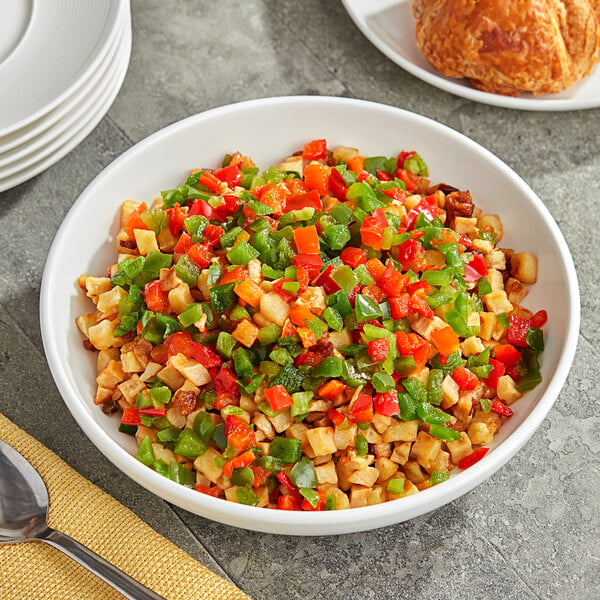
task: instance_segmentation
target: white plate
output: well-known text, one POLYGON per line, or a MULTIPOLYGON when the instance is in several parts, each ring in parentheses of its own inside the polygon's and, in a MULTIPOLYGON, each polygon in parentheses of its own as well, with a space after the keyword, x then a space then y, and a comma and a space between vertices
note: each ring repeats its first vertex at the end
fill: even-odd
MULTIPOLYGON (((15 47, 0 65, 0 138, 16 131, 42 116, 57 106, 79 87, 101 62, 115 38, 122 4, 128 0, 27 0, 32 6, 29 21, 15 47)), ((0 8, 0 21, 5 11, 0 8)))
POLYGON ((114 49, 111 53, 113 59, 101 73, 96 85, 86 94, 76 94, 77 102, 66 115, 51 127, 32 139, 7 152, 0 153, 0 179, 7 177, 12 173, 20 170, 42 159, 54 151, 56 144, 61 145, 60 139, 64 136, 74 132, 81 125, 85 123, 90 115, 94 114, 94 107, 101 103, 103 99, 114 86, 116 77, 121 70, 123 61, 118 52, 126 51, 125 34, 125 24, 123 24, 121 32, 114 49))
POLYGON ((600 69, 597 65, 589 76, 567 90, 556 94, 547 94, 536 96, 527 93, 515 98, 476 90, 465 80, 450 78, 443 75, 430 64, 417 46, 414 31, 415 24, 409 0, 342 0, 344 6, 351 17, 362 32, 378 49, 394 62, 421 80, 450 93, 481 103, 508 108, 537 111, 563 111, 594 108, 600 106, 600 69))
POLYGON ((564 239, 546 207, 521 178, 495 156, 470 139, 432 120, 389 106, 351 99, 320 97, 284 97, 245 102, 208 111, 169 126, 135 145, 100 173, 71 207, 53 242, 43 274, 40 303, 41 330, 47 360, 59 390, 73 416, 94 444, 129 477, 164 499, 197 514, 238 527, 281 534, 318 535, 345 533, 389 525, 421 515, 457 498, 490 476, 521 448, 543 420, 557 398, 574 356, 579 328, 579 295, 573 262, 564 239), (512 406, 516 414, 505 423, 492 445, 492 450, 478 463, 441 484, 400 500, 349 510, 307 513, 250 507, 207 496, 167 480, 135 459, 135 439, 118 432, 118 418, 106 416, 94 402, 96 387, 96 355, 84 349, 74 318, 93 309, 76 282, 81 273, 101 274, 116 260, 115 238, 119 229, 119 208, 124 199, 151 202, 159 191, 181 185, 193 167, 218 165, 225 154, 237 150, 252 157, 263 168, 276 164, 309 140, 326 137, 330 148, 341 144, 357 147, 366 155, 392 155, 402 149, 417 149, 428 162, 433 181, 441 181, 472 191, 475 201, 487 212, 501 214, 504 224, 503 246, 535 252, 540 262, 538 283, 532 287, 526 305, 534 310, 545 308, 549 315, 542 366, 543 383, 512 406))
POLYGON ((131 48, 131 28, 127 26, 122 43, 122 49, 118 53, 118 59, 108 85, 101 97, 97 99, 96 104, 88 106, 89 111, 87 116, 77 126, 67 130, 57 138, 42 152, 18 164, 18 170, 14 167, 0 173, 0 192, 10 189, 32 178, 52 166, 77 146, 89 135, 102 119, 114 101, 123 83, 129 63, 131 48))
POLYGON ((7 153, 31 140, 51 128, 78 106, 84 98, 91 94, 104 76, 109 66, 115 61, 115 57, 119 49, 123 47, 121 40, 124 28, 129 25, 130 19, 129 2, 123 2, 118 22, 115 31, 115 36, 109 49, 96 69, 87 73, 80 86, 55 108, 36 120, 10 134, 0 137, 0 160, 7 153))

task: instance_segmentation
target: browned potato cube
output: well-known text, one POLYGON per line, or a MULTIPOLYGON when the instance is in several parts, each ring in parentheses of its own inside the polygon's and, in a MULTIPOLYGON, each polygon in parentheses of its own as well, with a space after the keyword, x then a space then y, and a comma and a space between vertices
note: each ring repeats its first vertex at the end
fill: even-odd
POLYGON ((424 431, 420 431, 416 441, 413 445, 411 452, 411 457, 415 459, 420 465, 427 469, 436 459, 441 449, 442 441, 435 437, 424 431))
POLYGON ((479 217, 477 223, 478 229, 483 229, 486 227, 491 227, 495 235, 495 241, 498 242, 502 239, 503 235, 503 227, 501 219, 498 215, 484 214, 479 217))
POLYGON ((528 252, 522 252, 520 253, 515 253, 511 258, 511 272, 514 278, 515 278, 523 283, 532 284, 537 281, 537 258, 528 252))

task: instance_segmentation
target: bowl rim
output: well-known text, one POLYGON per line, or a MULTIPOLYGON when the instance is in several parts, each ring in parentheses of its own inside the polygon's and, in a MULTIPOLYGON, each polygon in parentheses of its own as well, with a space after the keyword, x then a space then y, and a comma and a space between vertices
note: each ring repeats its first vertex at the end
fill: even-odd
POLYGON ((542 201, 521 177, 493 153, 463 134, 441 123, 401 108, 365 100, 327 96, 281 96, 233 103, 196 114, 166 126, 138 142, 116 158, 91 181, 70 208, 56 234, 46 260, 40 291, 40 323, 43 345, 50 369, 61 396, 78 424, 96 447, 124 473, 149 491, 178 506, 219 522, 257 531, 294 535, 319 535, 356 532, 392 524, 418 516, 440 507, 464 494, 489 477, 517 453, 540 425, 558 397, 574 359, 580 324, 580 298, 575 267, 567 244, 558 226, 542 201), (114 440, 98 425, 66 373, 60 361, 50 308, 52 291, 51 274, 58 268, 60 247, 70 226, 77 220, 79 211, 86 201, 120 166, 150 146, 193 125, 233 112, 268 106, 287 106, 301 104, 343 107, 351 105, 402 116, 420 124, 435 128, 479 153, 505 176, 514 182, 533 205, 551 233, 563 263, 567 286, 568 304, 567 336, 558 358, 557 367, 537 404, 510 436, 469 469, 456 473, 446 482, 401 499, 402 503, 392 501, 369 506, 337 511, 315 512, 297 512, 247 506, 202 494, 169 480, 145 466, 114 440))

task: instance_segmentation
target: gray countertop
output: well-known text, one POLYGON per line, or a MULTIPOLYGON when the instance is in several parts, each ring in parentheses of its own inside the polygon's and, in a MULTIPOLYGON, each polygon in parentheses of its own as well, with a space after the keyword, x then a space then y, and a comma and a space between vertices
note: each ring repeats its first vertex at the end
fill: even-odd
POLYGON ((514 598, 600 598, 599 486, 600 418, 597 413, 600 326, 597 230, 600 225, 596 198, 600 173, 600 110, 552 113, 514 111, 477 104, 442 92, 409 75, 382 55, 358 31, 338 0, 270 1, 133 0, 133 55, 124 86, 107 116, 80 146, 43 174, 0 196, 0 227, 4 248, 0 258, 0 411, 60 455, 77 470, 140 515, 149 524, 213 570, 232 581, 257 600, 276 598, 514 598), (467 495, 427 515, 393 527, 337 537, 282 537, 236 529, 206 520, 164 502, 125 477, 86 438, 65 407, 48 370, 41 343, 38 312, 40 282, 47 252, 64 215, 85 186, 111 161, 136 142, 169 123, 210 108, 252 98, 299 94, 339 95, 378 101, 426 115, 472 137, 504 160, 530 184, 555 217, 572 251, 582 292, 582 323, 577 354, 569 378, 549 416, 525 447, 499 472, 467 495))

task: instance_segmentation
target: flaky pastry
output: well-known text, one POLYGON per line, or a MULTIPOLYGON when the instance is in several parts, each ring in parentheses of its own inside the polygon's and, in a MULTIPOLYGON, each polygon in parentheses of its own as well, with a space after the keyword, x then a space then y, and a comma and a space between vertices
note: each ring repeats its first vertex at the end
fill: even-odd
POLYGON ((489 92, 507 95, 517 95, 523 92, 538 94, 560 92, 588 75, 600 56, 600 0, 410 0, 416 21, 416 38, 419 47, 434 67, 447 76, 468 78, 474 87, 489 92))

